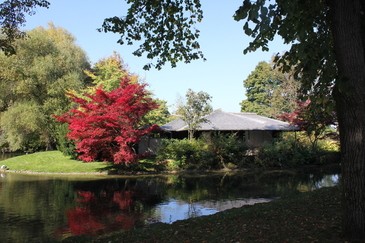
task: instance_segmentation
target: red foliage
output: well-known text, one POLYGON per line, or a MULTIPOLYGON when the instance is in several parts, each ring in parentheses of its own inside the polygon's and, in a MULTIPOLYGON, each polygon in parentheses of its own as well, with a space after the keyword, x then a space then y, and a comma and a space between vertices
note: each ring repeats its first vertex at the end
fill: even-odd
POLYGON ((122 210, 128 209, 134 202, 132 196, 133 196, 133 192, 129 191, 122 191, 118 192, 114 192, 113 198, 113 202, 117 204, 118 204, 119 208, 122 210))
POLYGON ((324 105, 319 102, 321 100, 317 100, 317 103, 313 102, 309 99, 303 102, 301 101, 297 101, 298 107, 294 112, 290 113, 286 113, 282 114, 279 118, 288 122, 297 127, 301 130, 306 132, 309 135, 314 135, 315 139, 314 142, 323 134, 326 128, 330 125, 336 124, 336 115, 329 104, 324 105))
POLYGON ((74 235, 91 234, 95 234, 100 231, 103 230, 105 226, 101 223, 99 221, 91 212, 88 208, 77 207, 67 212, 68 224, 70 232, 74 235))
POLYGON ((150 111, 159 106, 149 97, 148 92, 145 88, 146 84, 133 83, 126 77, 121 80, 120 87, 109 92, 97 88, 95 94, 87 95, 87 99, 81 98, 69 93, 69 97, 80 106, 64 114, 56 117, 57 120, 69 124, 69 129, 68 138, 74 141, 76 145, 76 150, 79 154, 79 159, 87 162, 92 161, 109 161, 117 164, 124 163, 131 163, 136 161, 137 156, 133 149, 133 145, 139 142, 141 136, 145 135, 158 128, 158 126, 154 125, 147 128, 142 128, 141 125, 142 118, 150 111))
POLYGON ((306 128, 308 125, 309 121, 307 120, 306 113, 309 108, 311 102, 309 99, 305 101, 297 101, 297 109, 294 111, 290 113, 284 113, 279 116, 279 119, 286 121, 293 125, 298 127, 301 130, 306 130, 306 128))
POLYGON ((87 203, 93 201, 95 198, 95 196, 92 192, 88 191, 78 191, 78 195, 81 197, 76 201, 82 203, 87 203))
POLYGON ((129 213, 129 208, 133 206, 134 202, 133 197, 135 192, 131 191, 116 191, 112 194, 105 194, 109 200, 103 200, 102 197, 95 196, 94 192, 86 191, 77 191, 78 197, 76 201, 79 205, 74 208, 69 209, 67 212, 68 226, 67 231, 71 232, 74 235, 97 235, 103 233, 110 232, 114 230, 128 230, 134 227, 138 218, 136 215, 129 213), (118 205, 119 210, 115 209, 114 205, 118 205), (113 202, 110 204, 107 202, 113 202))

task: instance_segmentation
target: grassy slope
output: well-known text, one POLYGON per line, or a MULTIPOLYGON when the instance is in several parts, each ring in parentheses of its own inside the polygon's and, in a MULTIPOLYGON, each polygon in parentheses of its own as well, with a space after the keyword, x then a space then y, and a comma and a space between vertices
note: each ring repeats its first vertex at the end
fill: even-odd
POLYGON ((100 172, 106 169, 110 164, 100 162, 96 162, 84 163, 80 161, 73 160, 69 158, 64 156, 61 152, 57 151, 48 151, 31 154, 18 156, 8 159, 0 161, 0 165, 5 165, 12 171, 29 172, 52 173, 95 173, 100 172))

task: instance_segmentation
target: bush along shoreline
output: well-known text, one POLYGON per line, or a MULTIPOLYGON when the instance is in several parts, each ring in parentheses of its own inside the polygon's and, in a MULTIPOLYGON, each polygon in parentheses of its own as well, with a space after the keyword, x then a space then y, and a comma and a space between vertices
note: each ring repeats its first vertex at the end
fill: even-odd
POLYGON ((254 149, 247 147, 244 141, 237 138, 235 134, 222 134, 218 133, 212 136, 208 136, 190 140, 186 139, 163 139, 160 148, 157 153, 155 160, 167 170, 218 170, 223 169, 227 170, 242 169, 276 169, 295 168, 314 165, 339 164, 340 160, 339 146, 334 140, 321 140, 314 146, 302 135, 299 139, 292 135, 286 135, 269 143, 264 144, 262 147, 254 149))
POLYGON ((198 139, 194 139, 190 140, 186 139, 162 139, 160 147, 155 155, 139 159, 137 163, 123 164, 114 164, 111 162, 84 162, 77 160, 72 155, 65 155, 58 151, 48 151, 18 156, 0 162, 0 166, 4 165, 3 171, 35 173, 95 173, 119 175, 117 174, 151 174, 197 172, 197 173, 210 172, 220 172, 250 170, 259 170, 292 169, 310 167, 320 167, 328 165, 340 165, 340 156, 338 145, 333 141, 321 141, 314 147, 303 139, 299 140, 292 136, 287 136, 273 141, 253 150, 247 147, 244 141, 237 138, 235 134, 222 134, 218 133, 213 136, 204 136, 198 139))

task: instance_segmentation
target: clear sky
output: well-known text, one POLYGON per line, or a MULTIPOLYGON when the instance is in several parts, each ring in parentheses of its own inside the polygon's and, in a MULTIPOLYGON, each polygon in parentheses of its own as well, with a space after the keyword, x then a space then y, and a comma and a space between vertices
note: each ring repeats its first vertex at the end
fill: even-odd
POLYGON ((131 54, 138 46, 122 46, 117 43, 119 35, 111 33, 100 33, 96 30, 102 25, 104 18, 115 16, 123 16, 127 8, 124 0, 109 0, 105 1, 95 0, 67 0, 57 1, 51 0, 51 5, 49 9, 37 9, 35 15, 27 17, 27 22, 24 29, 30 29, 40 26, 46 27, 50 22, 69 31, 76 39, 77 44, 86 52, 92 64, 103 58, 108 57, 115 51, 120 54, 130 71, 137 74, 149 84, 149 88, 154 93, 156 97, 167 101, 170 111, 174 111, 178 97, 184 97, 186 92, 190 88, 196 92, 201 91, 206 92, 212 96, 212 104, 214 109, 220 109, 230 112, 240 112, 240 103, 245 97, 243 82, 260 61, 269 61, 275 53, 284 51, 288 48, 278 40, 271 43, 269 52, 263 52, 259 51, 243 55, 243 50, 251 40, 242 31, 243 23, 234 21, 232 16, 237 8, 242 4, 242 0, 219 1, 215 0, 202 0, 202 6, 204 13, 204 20, 196 27, 201 30, 200 44, 207 61, 195 61, 189 64, 179 63, 177 68, 171 68, 168 64, 161 70, 152 69, 148 71, 143 70, 143 66, 149 61, 142 57, 136 57, 131 54))

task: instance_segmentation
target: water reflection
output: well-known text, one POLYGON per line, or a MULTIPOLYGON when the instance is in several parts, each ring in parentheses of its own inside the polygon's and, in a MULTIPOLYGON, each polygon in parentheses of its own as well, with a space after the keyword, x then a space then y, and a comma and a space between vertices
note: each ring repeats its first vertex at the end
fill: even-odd
POLYGON ((74 235, 95 235, 120 230, 127 230, 156 222, 172 223, 177 220, 211 214, 234 207, 261 202, 266 202, 280 196, 297 191, 309 191, 325 186, 334 186, 338 181, 338 174, 277 172, 270 173, 250 173, 234 175, 180 176, 133 177, 127 178, 100 178, 50 177, 29 175, 5 174, 0 179, 0 242, 17 242, 25 240, 31 242, 42 242, 58 240, 74 235))
POLYGON ((157 205, 154 211, 155 218, 149 218, 147 222, 150 223, 160 222, 167 223, 172 223, 179 220, 183 220, 189 218, 207 215, 215 214, 215 213, 229 209, 241 207, 247 205, 252 205, 258 203, 262 203, 269 202, 273 199, 267 198, 253 198, 251 199, 246 199, 224 200, 220 201, 206 200, 198 202, 193 202, 189 203, 185 201, 172 199, 167 202, 157 205))

